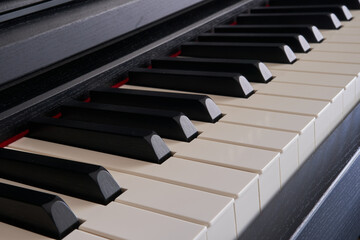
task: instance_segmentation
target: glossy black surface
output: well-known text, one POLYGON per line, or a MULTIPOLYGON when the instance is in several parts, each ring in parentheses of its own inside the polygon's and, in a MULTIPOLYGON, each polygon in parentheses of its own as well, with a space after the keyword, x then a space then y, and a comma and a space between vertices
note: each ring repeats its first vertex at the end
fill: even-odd
POLYGON ((179 111, 182 112, 191 119, 208 122, 214 122, 221 117, 221 112, 213 116, 210 113, 211 110, 206 106, 206 101, 211 99, 205 95, 195 94, 186 94, 166 92, 148 91, 139 90, 104 88, 105 89, 94 90, 90 92, 90 97, 92 102, 96 102, 117 105, 140 107, 158 109, 179 111))
POLYGON ((184 58, 164 57, 162 58, 158 58, 151 61, 153 68, 168 69, 177 69, 199 71, 226 72, 238 73, 245 76, 248 81, 252 82, 256 82, 265 83, 271 80, 273 76, 265 76, 261 73, 259 64, 262 62, 255 60, 247 60, 225 59, 198 58, 184 58))
POLYGON ((333 13, 342 21, 347 21, 351 19, 352 18, 348 18, 344 11, 342 7, 342 5, 313 5, 309 6, 283 6, 275 7, 277 6, 271 7, 262 7, 251 9, 251 13, 306 13, 315 13, 320 12, 333 13))
POLYGON ((123 156, 156 163, 161 163, 167 159, 171 154, 165 143, 160 138, 156 133, 150 130, 130 128, 101 124, 85 122, 86 121, 77 121, 60 119, 48 118, 43 117, 31 121, 29 125, 30 132, 28 136, 34 138, 73 146, 123 156))
POLYGON ((300 0, 270 0, 270 6, 293 5, 299 6, 306 5, 322 5, 335 4, 339 4, 346 5, 348 8, 353 9, 359 9, 360 7, 360 2, 357 0, 300 0))
POLYGON ((288 45, 294 52, 306 53, 306 52, 310 51, 310 45, 304 46, 309 43, 304 39, 300 40, 301 36, 297 34, 292 34, 270 33, 205 33, 198 36, 198 42, 238 42, 243 43, 241 42, 254 43, 279 43, 288 45), (301 41, 304 41, 303 45, 301 41))
POLYGON ((106 204, 115 199, 120 193, 120 188, 110 174, 101 166, 55 158, 28 153, 5 149, 0 149, 0 177, 56 192, 98 203, 106 204))
POLYGON ((129 80, 128 84, 133 85, 161 88, 185 91, 231 96, 238 97, 248 97, 253 93, 253 89, 247 81, 246 86, 240 81, 241 75, 233 73, 222 73, 216 72, 194 71, 176 70, 162 69, 154 69, 136 68, 129 71, 129 80), (249 85, 250 89, 246 87, 249 85))
POLYGON ((54 238, 59 239, 65 236, 70 232, 76 229, 79 225, 78 219, 76 217, 63 200, 57 196, 40 192, 27 189, 6 184, 0 182, 0 221, 31 231, 54 238))
POLYGON ((189 42, 181 45, 181 55, 185 56, 211 58, 242 59, 251 59, 255 60, 272 62, 281 63, 293 63, 296 59, 289 59, 284 50, 285 44, 278 44, 274 43, 270 44, 260 43, 218 43, 196 42, 189 42))
POLYGON ((272 13, 274 14, 268 13, 256 13, 252 14, 243 14, 238 16, 237 19, 238 24, 262 24, 266 25, 271 24, 282 24, 286 25, 309 24, 313 25, 321 29, 338 29, 339 27, 333 21, 330 13, 272 13))
POLYGON ((116 125, 124 127, 138 128, 143 129, 153 130, 162 137, 176 140, 189 142, 190 141, 197 136, 197 131, 188 118, 181 112, 166 110, 162 110, 125 106, 117 106, 108 104, 92 103, 75 102, 70 104, 66 104, 61 107, 62 118, 65 119, 76 120, 89 122, 102 123, 112 125, 116 125))
POLYGON ((318 43, 322 41, 324 37, 318 38, 315 33, 312 25, 280 25, 282 24, 276 25, 253 25, 221 25, 214 28, 214 33, 290 33, 302 35, 305 37, 308 42, 313 43, 318 43))

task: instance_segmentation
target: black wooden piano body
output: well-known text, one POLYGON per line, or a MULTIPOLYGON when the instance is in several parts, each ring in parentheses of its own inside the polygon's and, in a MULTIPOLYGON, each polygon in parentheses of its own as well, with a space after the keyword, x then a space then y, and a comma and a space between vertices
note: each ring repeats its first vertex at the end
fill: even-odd
MULTIPOLYGON (((24 131, 29 120, 52 110, 74 98, 86 98, 88 91, 101 86, 110 86, 125 78, 128 70, 134 67, 147 65, 152 57, 170 55, 178 51, 178 45, 188 40, 220 23, 232 22, 233 17, 257 5, 264 4, 264 0, 223 1, 209 0, 165 1, 161 0, 143 1, 94 1, 90 0, 74 1, 54 1, 28 1, 27 6, 20 11, 10 11, 12 6, 26 1, 5 1, 0 21, 0 70, 0 143, 24 131)), ((360 143, 360 108, 358 104, 351 112, 314 153, 309 158, 240 237, 240 239, 356 239, 360 233, 360 157, 356 154, 360 143)))

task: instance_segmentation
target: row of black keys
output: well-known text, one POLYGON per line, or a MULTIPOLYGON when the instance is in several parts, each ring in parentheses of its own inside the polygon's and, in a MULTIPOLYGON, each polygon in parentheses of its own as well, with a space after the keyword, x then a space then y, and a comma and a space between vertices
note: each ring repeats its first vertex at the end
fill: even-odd
MULTIPOLYGON (((149 100, 137 99, 124 99, 118 103, 126 106, 99 105, 92 96, 92 103, 75 103, 62 107, 62 120, 48 118, 38 119, 31 122, 30 129, 30 137, 46 140, 138 159, 159 163, 171 156, 171 152, 157 134, 163 137, 183 141, 190 141, 197 136, 197 131, 187 117, 194 120, 204 120, 192 116, 187 109, 174 108, 167 106, 167 110, 176 110, 177 112, 167 112, 156 110, 161 104, 157 102, 150 106, 143 104, 149 100), (142 109, 134 109, 134 105, 129 107, 134 101, 136 106, 142 109), (122 148, 117 147, 123 141, 122 148), (101 141, 105 138, 112 141, 101 141), (143 109, 149 107, 154 109, 143 109)), ((129 72, 129 84, 159 88, 215 94, 237 97, 249 97, 254 91, 247 80, 266 83, 273 77, 265 65, 256 60, 229 59, 226 55, 219 59, 217 54, 236 53, 233 57, 258 59, 262 56, 270 56, 276 63, 285 55, 295 60, 295 55, 291 56, 292 50, 282 42, 287 42, 293 47, 306 46, 307 41, 297 34, 269 34, 267 39, 263 33, 256 36, 247 35, 246 39, 262 41, 268 41, 272 38, 279 42, 271 44, 267 43, 260 44, 252 43, 238 43, 242 37, 238 34, 229 36, 223 34, 216 33, 199 35, 198 42, 191 42, 182 45, 181 56, 195 56, 203 52, 206 58, 165 58, 152 60, 152 69, 144 68, 134 69, 129 72), (222 43, 226 41, 233 41, 230 43, 222 43)), ((300 29, 309 29, 309 26, 292 27, 292 31, 300 29)), ((125 90, 118 90, 118 92, 127 91, 127 97, 137 91, 125 90)), ((216 115, 212 122, 222 114, 216 109, 216 115)), ((101 103, 113 104, 114 100, 101 103)), ((204 112, 209 115, 209 109, 205 108, 204 112)), ((275 27, 272 29, 281 29, 281 27, 275 27)), ((155 95, 161 95, 158 91, 155 95)), ((334 21, 330 17, 329 21, 334 21)))
MULTIPOLYGON (((75 102, 61 107, 62 119, 43 118, 35 120, 30 124, 30 137, 62 143, 160 163, 171 155, 169 149, 160 141, 150 141, 156 135, 153 129, 163 137, 184 141, 191 141, 198 133, 186 116, 194 120, 214 122, 222 116, 220 112, 207 96, 140 91, 120 89, 108 89, 91 92, 92 103, 75 102), (120 127, 115 125, 127 126, 152 130, 144 130, 120 127), (120 142, 126 152, 117 149, 120 142), (162 109, 162 111, 146 109, 143 107, 162 109), (114 145, 104 144, 104 138, 114 145), (127 106, 122 106, 125 102, 127 106)), ((250 81, 267 83, 273 77, 258 60, 237 60, 243 58, 247 58, 278 62, 293 63, 283 44, 276 44, 278 42, 285 43, 298 52, 308 52, 307 44, 296 34, 302 34, 310 42, 318 42, 322 40, 311 25, 260 25, 240 26, 222 26, 215 29, 216 33, 224 32, 237 33, 236 35, 212 34, 204 34, 197 39, 201 42, 183 44, 182 55, 203 58, 163 58, 152 61, 153 69, 137 69, 130 72, 130 84, 241 97, 247 97, 253 93, 245 78, 240 81, 243 74, 250 81), (238 44, 243 41, 258 42, 270 42, 275 44, 238 44), (255 31, 263 34, 248 34, 255 31), (271 57, 263 56, 271 53, 271 57)), ((115 199, 121 192, 120 188, 105 169, 99 166, 52 158, 2 149, 0 153, 1 163, 1 176, 8 179, 95 202, 105 204, 115 199)), ((9 207, 2 209, 1 217, 3 221, 56 238, 60 238, 79 225, 78 220, 62 200, 55 196, 16 187, 0 183, 0 205, 9 207), (62 212, 61 225, 54 220, 58 212, 62 212)), ((310 22, 326 19, 335 27, 333 19, 317 14, 310 22)), ((264 19, 259 22, 255 20, 246 20, 248 24, 263 23, 264 19)), ((272 22, 271 17, 266 17, 266 22, 272 24, 277 22, 272 22)), ((238 21, 245 22, 244 18, 239 17, 238 21)), ((341 13, 337 13, 338 17, 343 20, 341 13)), ((287 22, 292 22, 293 15, 287 22)))

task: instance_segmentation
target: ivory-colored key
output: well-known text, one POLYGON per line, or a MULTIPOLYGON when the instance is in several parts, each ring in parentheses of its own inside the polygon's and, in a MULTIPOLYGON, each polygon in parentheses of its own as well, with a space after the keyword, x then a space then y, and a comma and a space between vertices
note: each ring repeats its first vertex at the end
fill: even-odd
MULTIPOLYGON (((343 63, 358 64, 359 68, 360 66, 360 54, 356 53, 350 53, 334 52, 330 52, 314 51, 310 53, 312 54, 301 54, 300 57, 301 61, 305 60, 306 61, 310 61, 317 62, 321 61, 322 62, 330 62, 343 63)), ((360 42, 360 37, 359 40, 360 42)))
POLYGON ((289 97, 300 98, 314 100, 328 101, 334 103, 339 96, 343 94, 343 88, 339 88, 318 86, 313 86, 294 84, 290 83, 276 82, 271 82, 266 85, 257 83, 253 84, 254 89, 257 90, 257 94, 271 95, 289 97))
POLYGON ((242 146, 201 139, 195 139, 189 143, 188 143, 165 139, 165 141, 171 150, 175 152, 175 157, 188 159, 211 164, 255 173, 259 174, 259 181, 260 201, 261 207, 262 209, 280 188, 280 166, 279 161, 280 153, 278 152, 242 146))
POLYGON ((170 184, 114 171, 109 171, 117 183, 127 190, 118 197, 115 201, 136 207, 155 212, 198 224, 203 225, 207 227, 207 234, 208 240, 225 239, 235 239, 237 234, 236 229, 236 225, 234 213, 234 200, 231 198, 205 192, 170 184))
POLYGON ((346 28, 351 28, 355 30, 355 29, 360 28, 360 21, 358 20, 359 16, 355 17, 353 21, 348 22, 344 22, 343 27, 346 28))
POLYGON ((136 175, 204 191, 235 198, 235 206, 237 229, 239 234, 259 212, 259 201, 258 178, 257 174, 191 161, 173 157, 170 158, 160 165, 123 157, 68 146, 29 138, 22 138, 8 146, 14 149, 67 159, 101 165, 107 169, 136 175))
MULTIPOLYGON (((326 42, 329 43, 360 43, 360 35, 348 35, 334 34, 328 37, 327 36, 326 42)), ((360 26, 360 22, 359 25, 357 28, 351 28, 355 31, 359 31, 360 26)))
POLYGON ((76 230, 72 232, 67 236, 62 240, 108 240, 108 239, 91 234, 83 231, 77 230, 76 230))
POLYGON ((344 88, 343 97, 343 110, 344 114, 348 113, 357 102, 356 93, 356 77, 352 77, 351 75, 336 75, 317 73, 299 72, 276 70, 273 71, 274 76, 276 76, 273 80, 273 82, 278 82, 298 84, 301 88, 301 85, 318 86, 322 86, 338 88, 344 88))
MULTIPOLYGON (((164 237, 174 234, 178 236, 183 234, 190 239, 206 239, 206 227, 204 226, 192 223, 174 218, 156 213, 118 203, 113 202, 106 206, 95 204, 79 199, 60 194, 56 194, 64 200, 74 212, 77 217, 81 218, 84 222, 79 228, 80 230, 111 239, 126 239, 130 236, 130 239, 144 239, 137 236, 139 231, 138 229, 140 225, 142 229, 142 234, 148 234, 154 239, 170 239, 164 237), (85 230, 82 228, 88 221, 92 222, 97 221, 98 217, 99 216, 108 211, 109 206, 115 204, 117 209, 122 209, 122 212, 112 216, 111 219, 105 220, 103 224, 98 226, 97 231, 85 230), (126 222, 127 231, 117 232, 117 235, 112 236, 104 233, 105 223, 110 224, 109 220, 115 223, 122 223, 126 222), (149 222, 144 226, 137 224, 144 219, 149 222), (162 222, 162 225, 159 225, 158 222, 162 222)), ((30 186, 6 180, 0 178, 0 182, 8 183, 13 185, 44 192, 55 193, 30 186)))
POLYGON ((331 111, 336 113, 332 118, 335 125, 343 118, 343 93, 345 91, 341 88, 337 88, 323 87, 303 85, 299 85, 288 83, 278 83, 270 83, 265 86, 257 87, 261 84, 257 84, 254 88, 258 89, 257 94, 271 95, 276 96, 282 96, 287 97, 300 98, 312 100, 326 101, 331 103, 330 105, 331 111))
POLYGON ((358 75, 360 71, 360 67, 359 64, 340 63, 330 62, 322 62, 304 61, 300 61, 296 62, 292 65, 281 64, 269 63, 267 65, 271 71, 276 70, 281 70, 299 72, 308 72, 321 73, 337 75, 348 75, 352 80, 355 76, 356 86, 356 98, 360 100, 360 78, 358 75))
POLYGON ((328 42, 330 43, 323 42, 325 43, 315 45, 313 51, 329 52, 334 52, 351 53, 355 53, 360 54, 360 43, 334 43, 328 42))
POLYGON ((92 217, 87 221, 80 225, 79 229, 83 231, 87 232, 107 238, 115 240, 130 239, 137 239, 141 240, 146 239, 155 239, 160 240, 177 239, 181 240, 185 239, 206 240, 205 227, 159 214, 114 202, 112 202, 103 209, 102 211, 94 212, 92 217))
POLYGON ((5 224, 7 223, 0 222, 0 240, 25 240, 51 240, 51 238, 28 231, 11 225, 5 224))
POLYGON ((216 103, 221 106, 222 105, 238 107, 243 107, 255 109, 266 110, 285 113, 295 114, 299 115, 316 117, 315 124, 315 141, 316 145, 320 144, 327 135, 330 130, 336 125, 335 122, 336 116, 329 102, 303 99, 292 98, 273 96, 267 95, 255 94, 250 98, 246 100, 237 98, 231 98, 222 96, 210 95, 216 103))
POLYGON ((299 148, 299 164, 302 164, 308 156, 312 153, 315 148, 315 130, 314 126, 315 122, 315 118, 313 117, 304 116, 260 110, 244 108, 240 108, 225 106, 220 106, 221 111, 226 115, 219 121, 229 123, 246 125, 250 126, 266 128, 276 130, 292 132, 299 134, 298 142, 299 148))
POLYGON ((353 21, 355 20, 358 21, 360 20, 360 11, 358 10, 350 10, 350 11, 354 18, 353 21))
POLYGON ((280 170, 281 182, 285 183, 296 170, 299 164, 298 159, 298 133, 284 132, 273 130, 227 123, 219 122, 215 124, 208 124, 205 129, 198 125, 204 125, 204 123, 193 122, 199 130, 204 130, 199 136, 198 138, 222 142, 236 145, 253 147, 267 150, 280 152, 280 170))
MULTIPOLYGON (((317 145, 321 143, 332 129, 337 125, 339 118, 339 113, 334 111, 334 107, 331 107, 329 102, 323 101, 291 98, 257 94, 256 93, 247 99, 215 95, 207 95, 212 98, 217 105, 221 106, 221 105, 247 108, 272 111, 300 115, 316 117, 315 124, 315 139, 317 145)), ((135 86, 129 86, 125 85, 124 87, 129 89, 154 90, 154 88, 150 88, 135 86)), ((168 91, 173 92, 172 90, 160 89, 155 89, 159 91, 168 91)), ((287 64, 279 64, 280 66, 287 64)), ((272 66, 277 66, 276 64, 272 66)), ((358 78, 360 82, 360 78, 358 78)))
POLYGON ((360 72, 359 65, 357 64, 349 64, 329 62, 320 62, 306 61, 302 61, 300 60, 291 65, 289 64, 265 63, 269 68, 271 71, 276 70, 285 70, 299 72, 297 71, 304 72, 324 73, 327 74, 343 74, 348 75, 355 76, 360 72))

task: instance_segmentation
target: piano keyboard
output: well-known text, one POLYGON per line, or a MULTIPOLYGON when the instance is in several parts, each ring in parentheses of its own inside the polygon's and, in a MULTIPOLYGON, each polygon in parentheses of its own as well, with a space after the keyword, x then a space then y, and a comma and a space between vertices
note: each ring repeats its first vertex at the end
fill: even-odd
MULTIPOLYGON (((160 126, 151 125, 151 118, 145 128, 160 129, 153 133, 130 140, 148 146, 165 146, 153 155, 161 160, 148 159, 141 147, 123 145, 124 151, 109 152, 63 143, 70 142, 73 135, 61 129, 53 132, 53 141, 46 141, 46 134, 51 128, 43 128, 44 124, 37 128, 30 128, 30 135, 8 145, 6 149, 80 162, 105 167, 122 190, 107 206, 85 197, 77 197, 51 186, 45 188, 22 181, 17 182, 1 178, 0 183, 60 196, 80 221, 80 226, 63 239, 77 239, 91 240, 112 239, 234 239, 239 236, 328 135, 360 100, 360 38, 360 12, 351 11, 353 18, 350 22, 342 18, 340 30, 335 15, 309 13, 307 21, 313 18, 321 22, 319 29, 325 40, 320 44, 319 36, 310 42, 311 52, 300 48, 295 54, 297 59, 294 63, 292 47, 281 47, 273 43, 265 44, 252 37, 251 44, 235 45, 243 40, 210 39, 210 46, 205 39, 184 44, 191 47, 206 46, 220 49, 218 55, 200 51, 194 56, 184 48, 178 59, 216 59, 226 52, 231 59, 237 57, 225 48, 236 46, 244 52, 245 60, 254 56, 263 61, 259 69, 244 75, 223 73, 216 63, 211 73, 201 67, 190 76, 195 69, 176 69, 170 63, 166 70, 158 72, 167 78, 171 74, 175 80, 170 84, 157 75, 152 76, 158 85, 147 85, 146 74, 155 74, 158 68, 154 65, 152 69, 136 69, 130 74, 129 83, 119 88, 123 89, 163 93, 190 94, 206 94, 214 101, 206 100, 205 106, 210 109, 206 120, 197 118, 196 114, 176 115, 180 119, 176 127, 162 115, 160 126), (170 129, 179 128, 194 135, 193 127, 200 133, 195 139, 167 135, 161 131, 165 124, 170 129), (271 57, 261 56, 254 49, 259 47, 273 54, 271 57), (217 82, 224 81, 222 88, 212 84, 212 78, 217 82), (190 79, 187 84, 179 82, 182 78, 190 79), (183 119, 187 115, 193 124, 183 119), (145 141, 149 136, 156 140, 145 141), (218 118, 218 108, 223 115, 218 118), (274 77, 271 81, 270 71, 274 77)), ((46 236, 1 222, 1 239, 51 239, 46 236)), ((104 133, 105 126, 117 123, 104 123, 100 115, 105 113, 96 112, 94 120, 96 127, 90 129, 78 126, 86 132, 97 132, 86 140, 91 144, 98 146, 114 145, 118 140, 114 137, 112 143, 96 137, 104 133)), ((64 112, 58 121, 85 121, 64 112)), ((236 26, 220 26, 222 33, 240 26, 246 15, 241 15, 236 26)), ((100 106, 104 103, 94 97, 84 105, 100 106)), ((133 121, 125 124, 140 125, 135 121, 146 116, 132 115, 133 121)), ((111 109, 118 114, 122 108, 114 106, 125 104, 119 100, 111 109)), ((247 25, 265 23, 258 20, 244 20, 247 25)), ((156 121, 160 121, 160 113, 150 112, 151 117, 157 116, 156 121)), ((137 114, 141 106, 132 106, 131 111, 137 114)), ((300 24, 291 17, 289 23, 300 24)), ((50 171, 60 171, 56 165, 50 171)), ((128 138, 135 136, 126 132, 128 138)), ((115 128, 124 136, 125 132, 115 128)), ((22 171, 30 171, 25 166, 22 171)), ((288 45, 294 45, 290 39, 288 45)), ((306 41, 301 45, 306 47, 306 41)))

